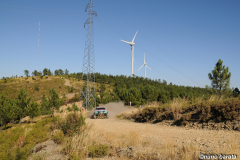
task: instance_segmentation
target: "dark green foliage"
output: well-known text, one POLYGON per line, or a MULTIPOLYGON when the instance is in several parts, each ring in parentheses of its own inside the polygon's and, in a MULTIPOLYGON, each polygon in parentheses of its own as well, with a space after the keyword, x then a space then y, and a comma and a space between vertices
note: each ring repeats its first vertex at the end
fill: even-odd
POLYGON ((239 89, 236 87, 233 91, 233 95, 234 97, 238 97, 238 96, 240 93, 239 89))
POLYGON ((60 106, 64 104, 62 103, 64 103, 62 99, 59 98, 59 95, 54 88, 49 91, 48 103, 50 109, 51 107, 52 111, 53 117, 54 115, 54 110, 59 110, 60 106))
POLYGON ((21 124, 21 118, 26 115, 26 109, 28 106, 30 102, 31 98, 27 98, 27 94, 25 90, 22 88, 19 93, 18 96, 16 103, 17 103, 18 109, 18 113, 20 117, 20 121, 19 121, 21 124))
POLYGON ((39 91, 39 86, 36 85, 35 87, 35 91, 39 91))
POLYGON ((46 97, 47 96, 43 95, 41 103, 41 109, 40 110, 42 115, 48 115, 52 113, 49 103, 49 102, 46 97))
POLYGON ((50 130, 48 125, 45 125, 50 123, 52 119, 50 118, 48 119, 42 120, 37 122, 28 133, 24 137, 25 129, 27 129, 23 127, 19 127, 9 130, 5 130, 0 133, 0 159, 3 160, 14 160, 19 159, 24 160, 28 158, 30 152, 34 146, 35 144, 43 142, 50 138, 49 137, 48 133, 50 130))
POLYGON ((49 76, 53 75, 52 74, 50 70, 51 69, 48 69, 47 74, 49 76))
MULTIPOLYGON (((145 104, 148 102, 156 101, 160 101, 163 103, 167 103, 172 99, 178 97, 190 97, 188 98, 196 97, 194 98, 204 95, 205 99, 209 97, 213 94, 216 89, 211 89, 196 87, 182 86, 178 86, 171 83, 171 85, 167 85, 167 82, 164 80, 153 80, 141 77, 135 76, 137 77, 127 77, 123 75, 118 76, 106 75, 98 73, 95 73, 95 82, 101 84, 97 90, 97 95, 100 95, 100 99, 96 96, 96 102, 101 103, 106 103, 110 101, 120 101, 118 100, 124 101, 125 104, 129 105, 130 100, 133 105, 139 106, 141 104, 145 104), (106 84, 109 84, 112 89, 113 87, 113 92, 106 92, 106 84)), ((81 79, 82 77, 82 73, 74 73, 68 75, 68 78, 72 78, 81 79)), ((83 91, 87 90, 86 89, 86 83, 83 87, 83 91)))
POLYGON ((73 113, 68 114, 65 120, 60 120, 60 119, 55 122, 54 124, 57 129, 61 129, 63 131, 64 135, 72 136, 73 134, 77 132, 81 132, 83 130, 81 130, 84 125, 86 125, 85 121, 85 117, 83 117, 81 113, 79 116, 79 114, 75 112, 73 113))
POLYGON ((75 102, 72 106, 72 110, 75 112, 76 111, 80 111, 80 110, 77 106, 76 104, 75 106, 75 102))
POLYGON ((101 145, 91 146, 88 147, 89 155, 91 158, 98 158, 103 157, 108 155, 109 151, 109 146, 105 144, 99 144, 101 145))
POLYGON ((73 93, 75 89, 72 85, 71 87, 67 86, 68 87, 68 91, 69 93, 73 93))
POLYGON ((32 101, 27 109, 27 113, 29 116, 29 117, 33 119, 33 117, 35 117, 39 116, 41 112, 40 111, 39 106, 38 108, 38 103, 33 101, 32 101))
POLYGON ((29 75, 29 71, 28 70, 24 70, 24 74, 26 75, 27 78, 29 75))
POLYGON ((36 70, 35 69, 32 73, 33 76, 38 76, 38 71, 36 70))
POLYGON ((66 76, 67 74, 68 76, 69 72, 66 68, 65 73, 66 76))
POLYGON ((226 69, 224 64, 223 66, 223 61, 220 59, 219 59, 214 68, 214 70, 212 70, 212 73, 209 73, 208 76, 212 83, 212 87, 219 90, 219 93, 220 95, 227 90, 230 84, 230 82, 231 72, 229 72, 229 68, 227 66, 226 69))
POLYGON ((17 118, 18 114, 18 109, 16 103, 16 101, 12 99, 7 98, 6 100, 4 95, 1 96, 0 105, 0 117, 2 122, 1 123, 3 126, 4 124, 6 129, 7 122, 8 123, 12 121, 17 118))
POLYGON ((72 108, 71 107, 67 107, 67 109, 70 113, 72 110, 72 108))
POLYGON ((44 76, 48 75, 48 71, 47 68, 44 68, 43 73, 44 76))
POLYGON ((156 101, 157 99, 157 95, 158 97, 157 91, 155 87, 150 85, 147 85, 143 87, 142 90, 142 94, 144 99, 149 99, 147 100, 151 102, 152 101, 156 101))

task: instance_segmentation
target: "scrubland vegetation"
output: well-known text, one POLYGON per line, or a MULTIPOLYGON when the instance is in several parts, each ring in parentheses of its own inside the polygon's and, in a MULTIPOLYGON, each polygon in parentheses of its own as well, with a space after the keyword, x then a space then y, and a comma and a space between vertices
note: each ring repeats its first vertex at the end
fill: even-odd
POLYGON ((155 123, 160 122, 164 120, 174 120, 174 125, 185 125, 188 121, 192 121, 200 123, 205 122, 220 122, 238 120, 240 119, 240 97, 233 98, 219 99, 219 96, 213 95, 208 99, 204 99, 200 97, 196 99, 189 99, 185 98, 185 99, 176 98, 172 101, 168 103, 162 104, 156 102, 151 104, 147 107, 145 107, 141 110, 136 113, 132 114, 125 114, 119 115, 119 118, 133 119, 138 122, 150 122, 155 123))
MULTIPOLYGON (((197 145, 191 144, 185 144, 180 146, 170 141, 161 146, 153 146, 151 140, 143 139, 135 130, 128 133, 115 134, 102 132, 95 129, 93 125, 86 123, 81 111, 75 104, 59 112, 59 109, 62 105, 79 101, 81 85, 85 83, 82 73, 75 73, 69 74, 69 70, 55 70, 55 77, 50 70, 45 68, 42 72, 32 71, 32 77, 29 77, 29 70, 24 71, 26 77, 12 78, 4 77, 0 80, 0 116, 1 120, 0 137, 0 159, 27 159, 27 157, 33 157, 33 159, 44 159, 44 155, 37 157, 32 153, 32 149, 36 144, 51 139, 57 144, 62 145, 62 153, 71 159, 82 159, 88 157, 116 156, 120 153, 126 153, 132 155, 132 149, 128 146, 139 147, 145 147, 144 151, 135 152, 133 157, 128 155, 123 159, 154 159, 157 152, 165 156, 161 158, 180 159, 197 159, 200 153, 197 145), (22 120, 26 115, 32 119, 26 123, 21 124, 22 120), (75 93, 73 98, 67 98, 66 95, 75 93), (70 81, 71 85, 65 86, 66 80, 70 81)), ((240 91, 236 88, 229 89, 230 78, 231 74, 228 72, 228 68, 220 75, 218 70, 223 70, 222 61, 218 61, 214 70, 209 74, 209 78, 212 82, 213 87, 199 88, 201 87, 178 86, 171 83, 167 84, 166 80, 153 80, 141 77, 134 76, 134 77, 103 75, 99 73, 95 74, 95 86, 96 94, 95 95, 97 107, 100 103, 105 104, 110 102, 123 101, 127 106, 131 102, 132 106, 140 109, 138 111, 130 114, 121 114, 117 118, 132 119, 137 122, 146 122, 157 123, 166 120, 173 120, 174 125, 185 125, 192 121, 199 123, 213 122, 216 123, 220 122, 240 120, 240 91), (218 77, 225 77, 221 83, 217 83, 218 77)), ((239 136, 229 137, 228 142, 233 144, 231 149, 239 153, 239 136)), ((83 86, 83 91, 87 88, 83 86)))

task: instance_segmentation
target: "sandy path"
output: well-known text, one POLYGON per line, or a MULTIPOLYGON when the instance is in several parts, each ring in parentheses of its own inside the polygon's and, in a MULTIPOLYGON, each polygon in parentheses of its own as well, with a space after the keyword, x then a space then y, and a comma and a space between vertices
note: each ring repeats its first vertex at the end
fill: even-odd
POLYGON ((72 86, 70 82, 70 80, 66 79, 65 78, 65 82, 64 85, 68 86, 72 86))
POLYGON ((94 124, 94 128, 100 132, 108 134, 112 134, 118 136, 125 133, 126 135, 130 131, 137 132, 140 136, 142 141, 146 140, 150 141, 151 145, 158 147, 163 146, 170 143, 178 146, 187 145, 191 145, 195 147, 200 152, 219 154, 224 152, 226 154, 233 154, 240 151, 240 132, 234 131, 225 131, 209 130, 205 130, 187 129, 183 127, 163 126, 158 124, 142 123, 138 123, 125 120, 120 120, 115 118, 103 119, 93 119, 87 118, 85 122, 94 124), (232 151, 233 144, 237 144, 238 150, 236 151, 232 151))
MULTIPOLYGON (((68 93, 67 95, 66 93, 66 98, 69 99, 73 98, 75 94, 76 93, 68 93)), ((70 80, 66 79, 65 78, 65 82, 64 85, 68 86, 72 86, 70 82, 70 80)), ((62 96, 59 97, 62 98, 62 96)))

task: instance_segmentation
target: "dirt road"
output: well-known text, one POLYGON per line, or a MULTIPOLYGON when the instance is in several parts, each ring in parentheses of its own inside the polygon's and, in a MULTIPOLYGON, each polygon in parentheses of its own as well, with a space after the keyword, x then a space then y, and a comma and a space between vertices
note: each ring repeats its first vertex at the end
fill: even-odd
MULTIPOLYGON (((112 103, 108 113, 114 112, 112 117, 108 119, 93 119, 87 118, 85 122, 94 124, 94 128, 98 131, 97 132, 102 134, 106 141, 112 145, 119 145, 119 143, 124 143, 126 146, 133 139, 137 140, 136 141, 135 145, 142 147, 148 147, 156 149, 160 152, 161 148, 165 147, 174 152, 172 153, 179 151, 184 145, 191 152, 195 151, 197 154, 204 153, 220 154, 221 153, 229 154, 240 153, 240 133, 236 131, 227 131, 207 130, 185 129, 187 128, 180 127, 164 126, 156 124, 144 123, 138 123, 125 120, 119 120, 114 118, 116 114, 122 112, 118 109, 114 110, 114 103, 112 103), (130 134, 136 135, 129 139, 130 134), (119 141, 122 140, 122 142, 119 141)), ((116 106, 120 106, 117 103, 116 106)), ((163 152, 168 152, 167 150, 163 152)))

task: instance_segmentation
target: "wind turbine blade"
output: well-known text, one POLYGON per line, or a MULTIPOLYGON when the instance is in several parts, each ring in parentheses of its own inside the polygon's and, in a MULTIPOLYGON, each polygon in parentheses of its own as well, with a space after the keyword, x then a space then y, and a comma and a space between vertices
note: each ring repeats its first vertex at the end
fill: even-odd
POLYGON ((120 40, 123 42, 127 43, 131 45, 133 43, 129 42, 126 41, 122 40, 120 40))
POLYGON ((132 41, 133 44, 134 42, 134 40, 136 36, 138 31, 137 31, 132 41))
POLYGON ((144 65, 143 65, 137 70, 139 71, 144 65))
POLYGON ((147 66, 145 67, 149 68, 150 70, 152 69, 147 66))

